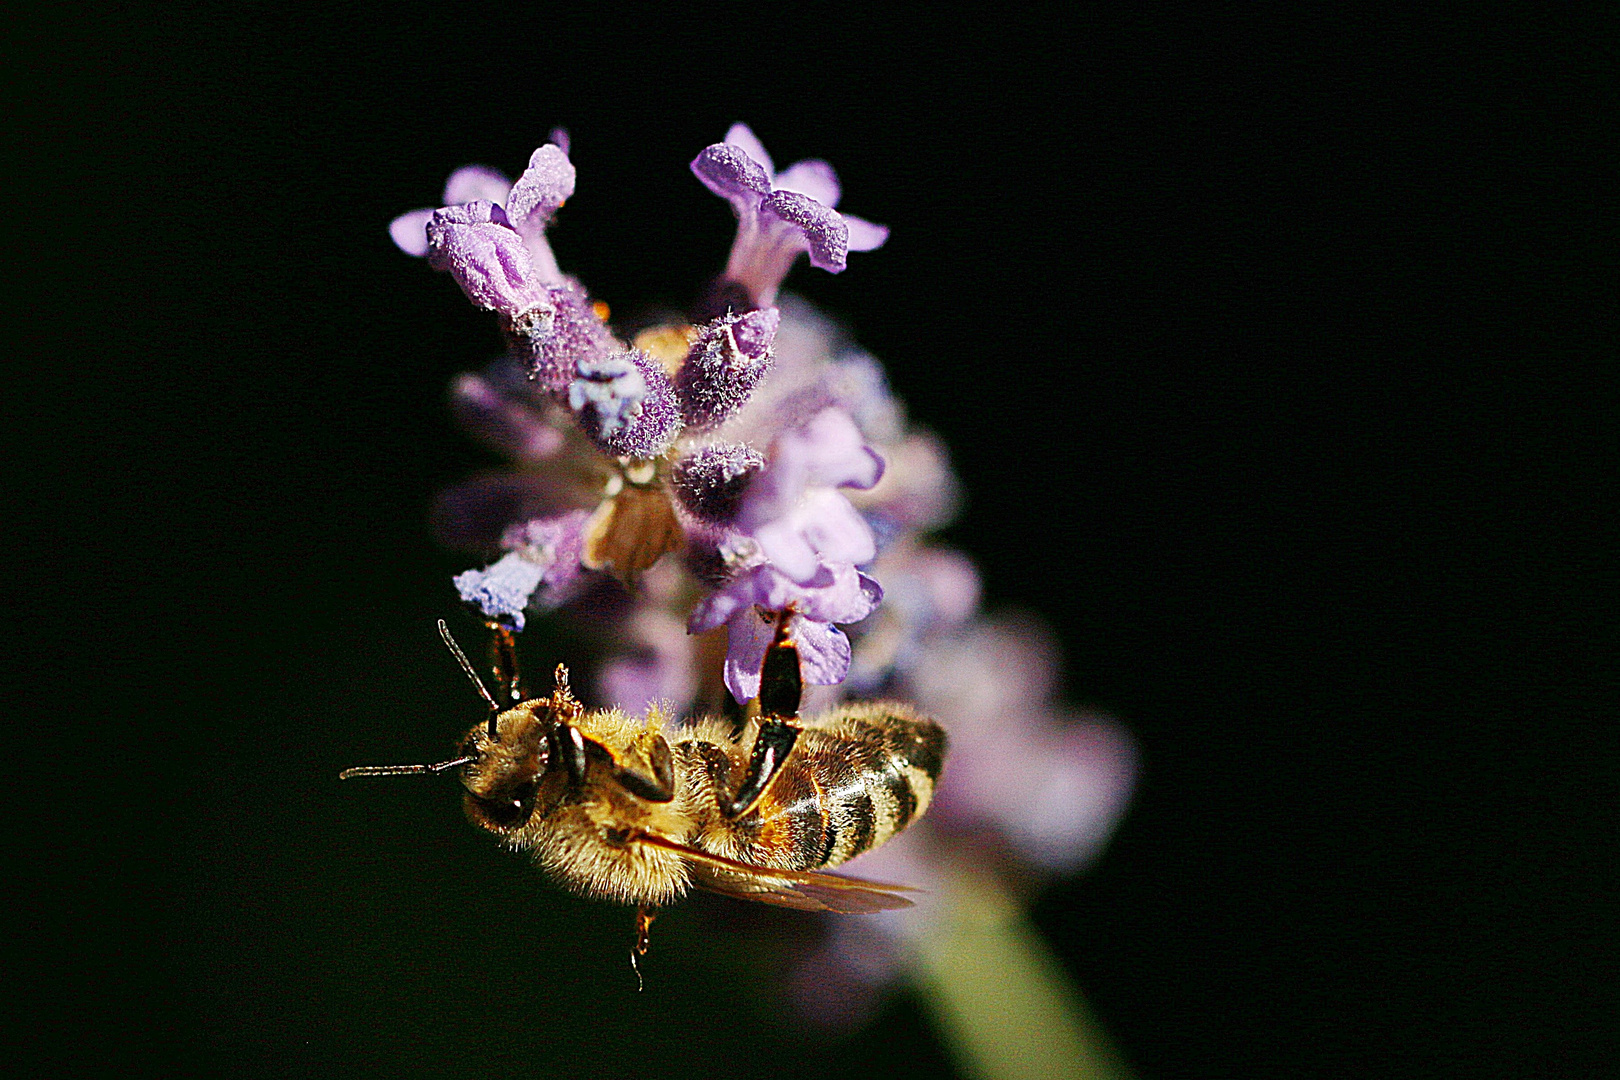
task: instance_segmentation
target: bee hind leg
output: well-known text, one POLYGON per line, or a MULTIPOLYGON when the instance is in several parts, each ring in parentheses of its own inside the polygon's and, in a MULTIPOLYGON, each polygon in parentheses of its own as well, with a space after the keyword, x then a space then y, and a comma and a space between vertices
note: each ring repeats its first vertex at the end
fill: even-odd
POLYGON ((721 795, 721 812, 729 819, 739 818, 753 808, 782 767, 801 731, 798 727, 779 718, 771 717, 761 722, 752 748, 749 767, 735 796, 728 801, 721 795))
POLYGON ((799 658, 796 647, 786 639, 784 618, 774 641, 768 648, 762 665, 760 689, 758 699, 762 718, 751 752, 748 770, 734 797, 728 802, 722 798, 721 811, 728 818, 739 818, 753 808, 782 767, 796 742, 801 729, 795 723, 802 694, 799 658))

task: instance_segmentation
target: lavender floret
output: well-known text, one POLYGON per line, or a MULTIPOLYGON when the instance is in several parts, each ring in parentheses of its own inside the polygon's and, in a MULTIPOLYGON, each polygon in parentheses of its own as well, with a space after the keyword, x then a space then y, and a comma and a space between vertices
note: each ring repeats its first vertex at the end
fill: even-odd
POLYGON ((832 685, 842 681, 850 666, 851 652, 847 636, 833 623, 855 623, 873 612, 883 596, 878 583, 847 564, 822 563, 806 582, 797 582, 767 562, 742 572, 699 604, 688 621, 688 631, 697 634, 724 624, 729 628, 724 680, 738 702, 745 702, 758 695, 761 665, 781 614, 788 617, 788 636, 799 649, 802 679, 810 685, 832 685))
POLYGON ((877 554, 873 531, 836 487, 872 488, 882 476, 884 461, 870 448, 846 412, 828 408, 776 440, 770 461, 746 490, 736 520, 737 527, 757 542, 764 556, 796 581, 808 581, 822 560, 863 565, 877 554))
POLYGON ((511 552, 486 568, 467 571, 454 577, 454 584, 463 600, 477 607, 484 616, 514 631, 521 631, 525 625, 524 611, 541 581, 547 567, 530 559, 518 552, 511 552))
POLYGON ((435 211, 427 224, 428 260, 432 268, 449 272, 476 306, 500 313, 514 331, 534 338, 549 333, 555 308, 547 287, 536 272, 523 238, 511 228, 501 206, 482 200, 462 206, 451 206, 435 211))
POLYGON ((726 277, 744 286, 757 306, 772 304, 776 291, 800 253, 808 252, 813 265, 837 274, 845 268, 848 251, 873 250, 887 240, 888 228, 834 211, 842 192, 832 167, 821 160, 800 161, 778 176, 763 146, 746 125, 733 125, 724 142, 707 147, 691 164, 692 172, 712 191, 730 201, 740 226, 726 269, 726 277))

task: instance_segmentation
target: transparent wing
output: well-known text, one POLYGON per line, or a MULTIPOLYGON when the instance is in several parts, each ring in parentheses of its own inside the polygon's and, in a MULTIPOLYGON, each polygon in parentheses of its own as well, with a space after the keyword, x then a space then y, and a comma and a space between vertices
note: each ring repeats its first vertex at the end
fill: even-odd
POLYGON ((691 866, 695 883, 701 888, 733 897, 801 910, 859 914, 912 906, 912 900, 897 894, 914 890, 906 886, 871 881, 812 871, 795 871, 759 867, 702 851, 656 835, 643 833, 640 838, 642 842, 680 854, 691 866))

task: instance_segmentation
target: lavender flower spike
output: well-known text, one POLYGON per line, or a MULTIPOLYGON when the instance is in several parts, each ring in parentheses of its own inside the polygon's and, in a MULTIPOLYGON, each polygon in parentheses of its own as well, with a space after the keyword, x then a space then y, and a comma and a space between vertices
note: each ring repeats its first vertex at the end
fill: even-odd
POLYGON ((631 351, 578 361, 577 375, 568 388, 568 405, 577 415, 583 431, 602 448, 618 456, 647 459, 661 456, 681 430, 681 420, 673 388, 663 368, 646 353, 631 351))
POLYGON ((481 200, 462 206, 451 206, 435 211, 427 226, 429 264, 435 269, 449 271, 471 301, 480 308, 498 312, 513 331, 536 339, 549 334, 555 308, 543 281, 536 272, 522 237, 511 228, 501 206, 481 200))
POLYGON ((795 582, 771 564, 760 564, 735 576, 730 582, 698 604, 687 624, 690 633, 700 633, 726 623, 728 630, 728 649, 724 669, 725 683, 739 703, 758 696, 761 665, 781 613, 788 614, 788 637, 798 648, 803 682, 815 685, 833 685, 842 681, 850 666, 851 648, 847 636, 833 623, 853 623, 875 611, 883 592, 876 582, 847 564, 821 564, 806 583, 795 582))
POLYGON ((711 190, 730 201, 739 219, 739 230, 728 261, 725 277, 745 287, 756 306, 768 306, 799 254, 808 252, 812 265, 836 274, 845 268, 849 250, 873 250, 887 239, 888 229, 849 215, 841 215, 833 209, 842 193, 832 167, 820 160, 802 161, 777 176, 761 143, 745 125, 733 125, 724 142, 709 146, 691 163, 692 172, 711 190))
POLYGON ((745 403, 774 360, 772 347, 781 316, 776 308, 768 308, 741 315, 725 315, 703 326, 674 381, 686 423, 698 431, 716 427, 738 411, 745 403))

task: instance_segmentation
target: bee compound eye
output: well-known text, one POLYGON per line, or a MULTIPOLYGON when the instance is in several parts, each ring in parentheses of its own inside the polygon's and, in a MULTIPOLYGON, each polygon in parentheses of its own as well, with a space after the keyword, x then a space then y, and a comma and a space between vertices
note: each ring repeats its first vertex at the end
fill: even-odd
POLYGON ((508 830, 520 827, 526 823, 534 812, 538 781, 530 780, 500 791, 484 795, 469 793, 467 797, 467 807, 472 816, 487 827, 498 830, 508 830))

